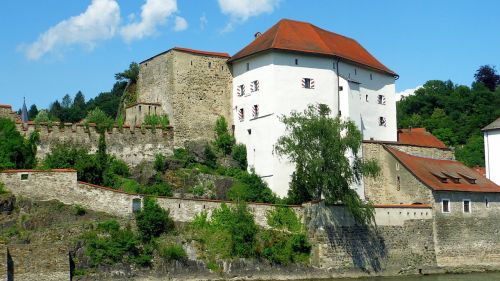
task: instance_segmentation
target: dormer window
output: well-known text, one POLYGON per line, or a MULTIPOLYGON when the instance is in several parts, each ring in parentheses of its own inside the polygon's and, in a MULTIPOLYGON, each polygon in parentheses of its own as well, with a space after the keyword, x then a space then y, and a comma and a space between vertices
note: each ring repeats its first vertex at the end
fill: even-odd
POLYGON ((448 182, 448 178, 442 175, 440 175, 436 173, 431 172, 431 174, 437 178, 437 179, 443 183, 447 183, 448 182))
POLYGON ((379 126, 387 127, 386 126, 386 118, 384 117, 379 117, 379 126))
POLYGON ((253 81, 252 80, 250 87, 250 91, 253 92, 259 91, 259 81, 257 80, 253 81))
POLYGON ((386 100, 384 95, 378 95, 377 102, 378 100, 378 104, 384 105, 386 104, 386 100))
POLYGON ((239 85, 237 88, 237 95, 241 97, 242 96, 245 94, 245 87, 242 83, 242 85, 239 85))
POLYGON ((302 88, 309 89, 313 89, 315 88, 315 84, 314 79, 310 78, 302 78, 302 88))
POLYGON ((460 178, 452 175, 450 173, 442 172, 440 172, 444 175, 449 178, 452 182, 457 184, 460 183, 460 178))
POLYGON ((459 173, 458 174, 462 177, 470 184, 476 184, 476 181, 477 179, 473 177, 459 173))

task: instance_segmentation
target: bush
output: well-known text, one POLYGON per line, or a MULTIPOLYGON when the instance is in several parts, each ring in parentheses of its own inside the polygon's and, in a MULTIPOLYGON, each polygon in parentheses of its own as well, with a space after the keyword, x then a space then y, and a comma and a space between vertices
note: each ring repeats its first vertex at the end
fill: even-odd
POLYGON ((165 171, 166 169, 166 157, 163 155, 159 153, 155 155, 154 166, 155 171, 159 172, 160 173, 165 171))
POLYGON ((75 205, 74 208, 75 210, 74 211, 76 216, 82 216, 86 214, 87 212, 85 208, 79 205, 75 205))
POLYGON ((46 123, 48 128, 52 128, 53 124, 52 125, 52 120, 50 119, 49 114, 47 110, 40 110, 34 120, 35 124, 35 125, 37 128, 39 127, 41 123, 46 123))
POLYGON ((165 182, 158 182, 151 185, 144 187, 142 187, 139 191, 139 193, 144 194, 158 196, 163 196, 170 197, 173 195, 171 185, 165 182))
POLYGON ((145 198, 144 203, 144 208, 136 213, 136 223, 141 237, 144 241, 148 241, 155 237, 157 237, 164 233, 171 231, 174 227, 173 220, 169 216, 169 211, 165 210, 159 206, 155 200, 151 198, 145 198))
POLYGON ((215 131, 216 137, 214 143, 217 148, 225 155, 229 155, 235 142, 234 137, 229 134, 228 129, 227 131, 228 126, 227 122, 223 116, 221 116, 216 120, 215 131))
POLYGON ((32 133, 27 140, 17 131, 15 123, 8 119, 0 118, 0 169, 31 169, 36 166, 36 145, 39 139, 37 132, 32 133))
POLYGON ((280 206, 274 209, 267 212, 266 216, 268 225, 275 229, 281 230, 285 230, 291 232, 300 232, 303 228, 302 224, 294 211, 290 207, 280 206))
POLYGON ((254 173, 248 173, 245 171, 236 172, 232 171, 227 171, 227 175, 233 176, 237 179, 227 194, 229 199, 233 201, 257 202, 270 203, 275 203, 277 199, 275 195, 263 180, 259 176, 254 173))
POLYGON ((183 248, 182 246, 173 244, 175 245, 170 245, 160 248, 159 252, 160 256, 169 261, 175 260, 179 261, 183 261, 187 258, 187 254, 183 248))
POLYGON ((166 129, 169 125, 169 119, 168 115, 153 115, 149 114, 145 116, 143 124, 152 126, 153 131, 158 125, 160 125, 162 129, 166 129))
POLYGON ((100 108, 96 108, 90 111, 89 111, 84 121, 85 126, 89 127, 89 123, 95 123, 96 125, 96 131, 100 133, 104 133, 107 130, 111 130, 113 126, 114 123, 112 119, 108 116, 100 108))
POLYGON ((111 157, 109 161, 108 167, 107 169, 110 173, 124 177, 126 177, 130 176, 130 172, 129 167, 126 162, 120 159, 114 158, 116 157, 111 157))
POLYGON ((173 154, 174 159, 179 160, 181 163, 183 167, 188 167, 186 166, 192 163, 195 163, 195 159, 191 152, 183 148, 177 148, 179 149, 174 149, 174 156, 173 154))
POLYGON ((204 158, 205 156, 204 164, 209 167, 213 169, 214 168, 216 168, 217 164, 217 157, 212 148, 208 143, 204 148, 204 158))
POLYGON ((1 182, 0 183, 0 195, 9 193, 5 188, 4 184, 1 182))
POLYGON ((269 230, 267 230, 262 233, 260 237, 262 244, 263 251, 262 252, 263 257, 274 263, 285 265, 291 263, 304 263, 308 262, 310 254, 311 246, 307 239, 307 236, 303 233, 296 233, 292 234, 284 232, 269 230))
POLYGON ((247 162, 247 153, 246 146, 243 144, 237 144, 232 147, 232 157, 239 165, 242 170, 246 170, 247 168, 248 163, 247 162))

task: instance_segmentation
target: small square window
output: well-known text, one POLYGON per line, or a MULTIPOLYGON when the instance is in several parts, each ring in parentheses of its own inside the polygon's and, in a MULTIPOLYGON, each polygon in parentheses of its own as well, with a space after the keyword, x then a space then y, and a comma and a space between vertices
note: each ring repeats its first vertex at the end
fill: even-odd
POLYGON ((370 80, 373 80, 373 76, 374 75, 370 74, 370 80))
POLYGON ((295 65, 298 65, 298 59, 295 59, 295 65))
POLYGON ((397 191, 400 191, 401 185, 400 177, 398 175, 397 177, 397 191))
POLYGON ((242 108, 239 109, 239 113, 238 117, 239 115, 239 120, 240 122, 244 121, 244 109, 242 108))
POLYGON ((382 95, 378 95, 377 102, 378 100, 378 104, 385 105, 386 103, 386 101, 385 96, 382 95))
POLYGON ((486 208, 489 208, 489 201, 487 197, 485 199, 485 204, 486 208))
POLYGON ((387 127, 386 126, 386 118, 384 117, 379 117, 379 126, 387 127))
POLYGON ((21 180, 23 181, 28 180, 29 174, 21 174, 21 180))
POLYGON ((211 62, 208 62, 208 68, 211 68, 211 62))
POLYGON ((354 72, 356 76, 357 74, 357 69, 354 69, 354 72))
POLYGON ((400 166, 399 162, 396 162, 396 170, 399 171, 400 170, 400 166))
POLYGON ((259 81, 257 80, 253 81, 251 83, 250 91, 253 92, 259 91, 259 81))
POLYGON ((450 207, 450 203, 449 199, 443 199, 442 202, 442 212, 445 213, 450 213, 451 209, 450 207))
POLYGON ((468 199, 464 199, 463 202, 463 212, 466 213, 471 213, 471 201, 468 199))
POLYGON ((314 79, 308 78, 303 78, 302 81, 302 88, 310 89, 314 89, 315 86, 314 79))
POLYGON ((253 107, 252 114, 253 118, 257 118, 259 115, 259 105, 254 105, 253 107))
POLYGON ((237 95, 241 97, 241 96, 245 95, 245 87, 242 83, 242 85, 239 85, 237 88, 237 95))
POLYGON ((246 70, 248 71, 250 67, 248 62, 247 64, 246 62, 246 70))
POLYGON ((366 102, 370 101, 368 99, 368 95, 366 93, 365 98, 366 102))

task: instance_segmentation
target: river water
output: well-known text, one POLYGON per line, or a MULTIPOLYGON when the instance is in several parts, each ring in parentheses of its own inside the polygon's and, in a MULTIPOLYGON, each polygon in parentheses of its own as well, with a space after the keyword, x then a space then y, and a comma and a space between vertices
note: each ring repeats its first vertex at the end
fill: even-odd
POLYGON ((405 276, 391 277, 374 277, 366 278, 344 279, 333 279, 328 281, 392 281, 500 281, 500 273, 474 273, 472 274, 456 274, 434 275, 405 276))

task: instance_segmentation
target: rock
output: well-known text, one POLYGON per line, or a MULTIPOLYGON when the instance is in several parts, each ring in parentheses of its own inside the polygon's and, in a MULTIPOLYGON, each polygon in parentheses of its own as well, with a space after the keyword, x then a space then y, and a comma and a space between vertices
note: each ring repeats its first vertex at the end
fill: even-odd
POLYGON ((14 210, 16 199, 14 195, 10 194, 3 194, 5 195, 0 195, 0 213, 5 213, 9 214, 14 210))
POLYGON ((133 168, 132 171, 133 178, 137 179, 137 181, 141 184, 147 184, 149 181, 154 175, 156 173, 153 166, 153 163, 144 161, 142 161, 142 162, 133 168))
POLYGON ((194 157, 196 162, 201 163, 205 162, 206 158, 205 157, 205 146, 209 143, 205 140, 200 140, 202 141, 186 141, 185 143, 185 147, 194 157))

